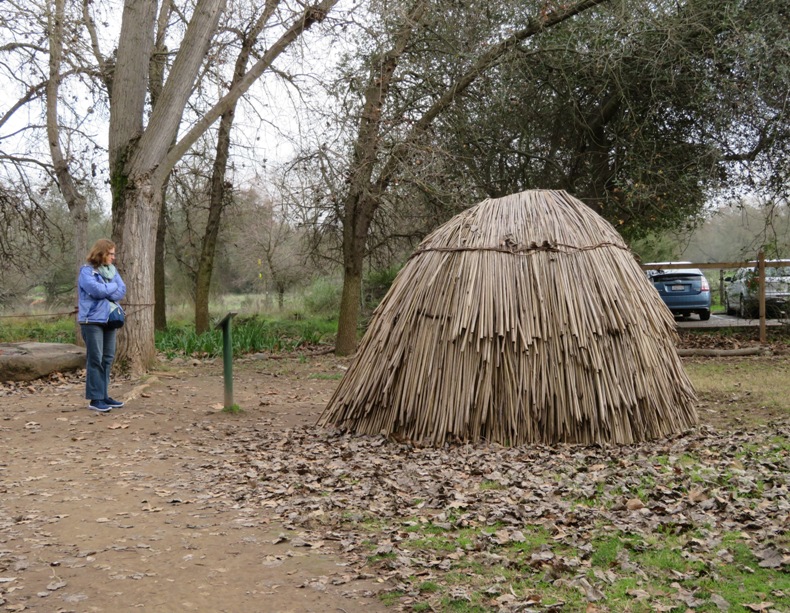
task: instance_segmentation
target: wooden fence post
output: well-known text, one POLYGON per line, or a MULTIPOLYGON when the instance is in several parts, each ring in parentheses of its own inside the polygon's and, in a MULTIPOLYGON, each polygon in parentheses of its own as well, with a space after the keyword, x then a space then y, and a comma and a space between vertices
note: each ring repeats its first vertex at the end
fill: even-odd
POLYGON ((765 254, 763 249, 760 249, 758 253, 759 292, 759 305, 760 327, 760 343, 765 344, 767 340, 766 323, 766 308, 765 299, 766 293, 765 270, 765 254))
POLYGON ((724 279, 725 275, 724 273, 724 269, 719 269, 719 301, 720 305, 725 305, 725 294, 724 279))

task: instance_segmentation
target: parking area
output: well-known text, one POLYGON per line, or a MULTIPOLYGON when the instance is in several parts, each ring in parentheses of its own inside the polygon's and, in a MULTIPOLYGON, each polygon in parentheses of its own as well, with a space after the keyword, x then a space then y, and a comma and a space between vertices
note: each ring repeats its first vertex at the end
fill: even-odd
MULTIPOLYGON (((721 313, 712 313, 710 319, 706 321, 701 321, 698 316, 694 315, 686 318, 676 318, 676 324, 678 328, 716 328, 739 327, 759 327, 760 323, 759 318, 741 318, 721 313)), ((766 326, 777 326, 790 324, 787 320, 767 319, 766 326)))

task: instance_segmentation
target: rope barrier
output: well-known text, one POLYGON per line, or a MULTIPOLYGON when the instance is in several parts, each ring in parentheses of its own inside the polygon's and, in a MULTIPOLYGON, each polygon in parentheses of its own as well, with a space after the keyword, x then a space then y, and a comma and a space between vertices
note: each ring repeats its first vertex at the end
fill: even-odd
POLYGON ((5 315, 0 315, 0 318, 37 318, 50 317, 72 315, 77 313, 76 309, 68 312, 49 313, 41 314, 27 314, 5 315))
MULTIPOLYGON (((76 307, 74 309, 68 312, 61 312, 38 314, 24 314, 0 315, 0 319, 11 318, 35 318, 58 317, 73 315, 77 314, 78 310, 76 307)), ((126 303, 121 305, 127 314, 141 310, 142 307, 151 307, 155 306, 155 303, 126 303), (141 307, 130 311, 127 307, 141 307)))

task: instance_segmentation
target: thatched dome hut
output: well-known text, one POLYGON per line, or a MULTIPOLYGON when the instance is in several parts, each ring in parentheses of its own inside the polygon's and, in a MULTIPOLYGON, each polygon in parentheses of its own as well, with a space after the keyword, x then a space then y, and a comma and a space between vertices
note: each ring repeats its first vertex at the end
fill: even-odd
POLYGON ((693 388, 676 353, 674 320, 616 230, 584 204, 562 191, 535 190, 482 202, 451 219, 424 239, 400 273, 375 313, 351 365, 318 422, 360 434, 383 434, 422 445, 483 441, 509 445, 529 443, 627 444, 662 437, 691 428, 697 422, 693 388))

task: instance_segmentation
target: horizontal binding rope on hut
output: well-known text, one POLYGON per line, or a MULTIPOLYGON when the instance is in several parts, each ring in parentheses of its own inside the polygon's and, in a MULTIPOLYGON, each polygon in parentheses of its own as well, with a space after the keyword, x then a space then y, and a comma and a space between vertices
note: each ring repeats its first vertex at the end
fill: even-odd
POLYGON ((506 445, 529 443, 628 443, 663 437, 692 427, 697 422, 693 390, 675 350, 676 333, 672 317, 614 228, 582 203, 560 191, 531 191, 483 202, 458 215, 429 235, 406 265, 375 312, 355 358, 318 422, 361 434, 382 434, 418 444, 439 445, 449 442, 488 441, 506 445))
POLYGON ((541 246, 534 243, 526 247, 520 247, 516 245, 501 247, 441 247, 419 248, 408 258, 411 259, 419 255, 430 251, 445 252, 476 251, 491 251, 515 254, 527 254, 542 251, 562 252, 579 251, 587 251, 601 247, 609 246, 626 250, 630 253, 630 249, 624 245, 619 245, 607 242, 583 247, 561 244, 552 244, 545 240, 541 246))

